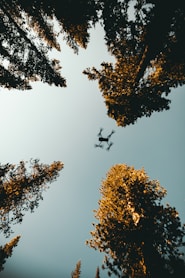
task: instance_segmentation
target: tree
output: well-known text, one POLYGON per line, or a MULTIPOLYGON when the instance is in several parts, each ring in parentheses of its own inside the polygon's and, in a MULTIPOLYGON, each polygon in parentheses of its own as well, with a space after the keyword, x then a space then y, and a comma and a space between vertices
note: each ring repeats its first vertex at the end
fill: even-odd
POLYGON ((115 58, 115 65, 103 62, 101 71, 94 68, 85 70, 84 72, 90 80, 98 80, 100 90, 105 100, 109 116, 116 120, 117 124, 121 126, 132 124, 140 117, 149 116, 155 111, 161 111, 169 108, 170 101, 166 97, 170 92, 172 88, 185 84, 185 30, 184 26, 185 22, 185 10, 181 0, 171 2, 170 4, 165 1, 159 1, 155 0, 147 1, 135 1, 134 11, 135 11, 134 19, 129 19, 129 9, 132 1, 122 1, 116 0, 104 3, 102 10, 102 21, 105 31, 105 39, 109 51, 115 58))
MULTIPOLYGON (((30 82, 38 80, 61 87, 66 86, 66 81, 61 75, 59 61, 49 59, 49 50, 54 48, 60 51, 60 45, 57 39, 58 35, 62 33, 68 45, 78 52, 78 46, 86 48, 89 40, 89 30, 96 22, 100 22, 103 26, 105 31, 105 40, 109 51, 114 55, 115 50, 119 48, 122 58, 127 48, 131 51, 131 56, 134 50, 139 59, 135 66, 136 76, 131 89, 135 95, 138 90, 140 81, 145 75, 146 70, 152 68, 152 72, 156 70, 156 65, 161 59, 161 53, 163 60, 163 77, 167 74, 168 86, 154 90, 159 95, 163 92, 168 92, 169 88, 180 84, 184 84, 184 50, 185 46, 184 33, 184 10, 183 1, 179 0, 171 2, 154 0, 139 0, 135 1, 135 21, 130 19, 129 14, 130 6, 134 1, 128 0, 123 1, 119 0, 93 0, 89 1, 81 0, 46 1, 40 0, 35 0, 30 2, 19 0, 2 0, 0 4, 0 11, 1 15, 0 26, 1 30, 0 39, 0 57, 2 61, 0 67, 1 76, 0 81, 0 85, 7 88, 30 89, 30 82), (152 60, 156 61, 154 66, 150 65, 152 60), (56 22, 58 23, 58 29, 54 27, 56 22), (165 21, 163 16, 165 12, 165 21)), ((130 83, 133 83, 132 77, 130 83)))
MULTIPOLYGON (((46 53, 47 49, 38 37, 34 41, 34 35, 30 28, 26 26, 25 22, 31 18, 26 17, 20 9, 17 1, 1 1, 0 8, 1 15, 0 26, 1 30, 0 39, 1 46, 0 47, 1 62, 0 71, 1 73, 0 84, 6 88, 29 89, 31 88, 30 81, 34 81, 38 80, 59 86, 65 86, 65 79, 60 76, 59 68, 55 68, 54 62, 49 60, 46 53), (41 44, 37 47, 36 42, 41 44)), ((52 31, 51 26, 47 33, 51 33, 52 31)), ((41 38, 45 36, 44 31, 41 38)), ((48 38, 49 47, 51 43, 48 38)), ((52 46, 54 46, 54 41, 52 46)))
POLYGON ((6 88, 31 89, 30 82, 37 80, 58 86, 65 87, 66 82, 59 72, 60 68, 59 61, 55 59, 50 61, 48 54, 52 47, 60 51, 60 46, 57 41, 57 37, 60 33, 64 33, 68 44, 77 52, 79 46, 86 47, 89 38, 88 29, 92 22, 97 22, 96 8, 93 8, 96 2, 83 0, 75 1, 66 0, 62 1, 45 1, 37 0, 29 2, 20 0, 2 0, 0 4, 0 12, 1 16, 0 23, 0 61, 1 59, 0 70, 1 76, 0 81, 0 85, 6 88), (59 30, 55 30, 54 25, 57 21, 59 25, 59 30))
MULTIPOLYGON (((42 192, 47 188, 47 184, 55 181, 59 174, 59 171, 63 168, 63 164, 60 162, 54 162, 50 165, 43 164, 39 163, 39 160, 31 160, 30 165, 31 171, 26 169, 26 163, 23 161, 21 161, 18 166, 11 164, 0 165, 0 231, 3 232, 6 237, 9 237, 12 232, 11 228, 11 224, 21 223, 23 219, 24 213, 22 212, 30 210, 32 212, 38 207, 39 201, 43 199, 42 192)), ((3 270, 3 265, 8 257, 12 256, 12 250, 17 244, 21 236, 17 236, 4 246, 0 246, 0 271, 3 270)))
MULTIPOLYGON (((71 278, 80 278, 81 270, 81 261, 78 261, 76 264, 76 266, 74 272, 73 270, 71 274, 71 278)), ((100 278, 99 269, 99 268, 98 266, 96 270, 96 274, 95 278, 100 278)))
POLYGON ((150 180, 144 169, 137 170, 124 164, 117 164, 111 168, 107 174, 106 178, 102 183, 100 191, 102 196, 99 202, 99 208, 95 212, 95 216, 99 223, 92 225, 96 228, 91 232, 92 238, 87 243, 89 246, 106 254, 103 267, 109 270, 109 276, 112 272, 119 277, 174 277, 183 277, 185 268, 185 262, 182 258, 180 248, 185 245, 183 238, 185 234, 185 227, 181 225, 180 219, 175 208, 168 205, 164 206, 161 201, 164 197, 167 191, 155 180, 150 180))
POLYGON ((99 268, 98 266, 96 270, 96 274, 95 278, 100 278, 100 273, 99 268))
POLYGON ((31 171, 26 169, 26 163, 22 160, 19 165, 7 164, 0 166, 0 229, 6 236, 10 236, 11 230, 10 225, 13 223, 21 223, 24 215, 22 211, 26 211, 30 210, 32 213, 39 204, 39 201, 43 199, 42 193, 47 187, 47 183, 53 182, 59 176, 59 171, 63 168, 63 164, 60 162, 54 162, 50 165, 47 165, 39 163, 39 160, 31 160, 30 165, 31 171))
POLYGON ((71 274, 71 278, 80 278, 81 270, 81 261, 78 261, 76 265, 75 269, 71 274))
POLYGON ((1 272, 4 268, 3 264, 4 265, 8 257, 9 258, 12 254, 13 248, 17 246, 18 242, 19 242, 20 236, 17 236, 13 238, 10 242, 5 244, 2 248, 2 246, 0 246, 0 270, 1 272))

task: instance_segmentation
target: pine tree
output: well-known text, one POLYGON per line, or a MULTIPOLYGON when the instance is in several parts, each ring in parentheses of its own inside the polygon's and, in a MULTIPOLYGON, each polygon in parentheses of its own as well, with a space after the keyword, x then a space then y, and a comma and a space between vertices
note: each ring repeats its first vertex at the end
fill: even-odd
MULTIPOLYGON (((23 160, 17 165, 10 164, 0 165, 0 231, 8 238, 12 232, 11 228, 11 224, 21 223, 23 219, 24 213, 22 212, 30 210, 32 212, 39 206, 39 201, 43 199, 42 193, 48 186, 47 184, 55 181, 59 174, 59 171, 63 168, 63 164, 60 162, 54 162, 50 165, 43 164, 39 163, 39 160, 31 160, 30 165, 31 171, 26 168, 26 164, 23 160)), ((5 244, 4 246, 0 246, 0 272, 5 268, 3 266, 6 261, 6 259, 12 255, 12 250, 18 243, 20 236, 15 236, 10 242, 5 244)))
POLYGON ((61 76, 59 62, 55 60, 50 60, 48 55, 50 50, 53 48, 60 50, 60 45, 57 38, 60 33, 64 33, 67 43, 77 52, 79 46, 86 47, 89 39, 89 35, 88 30, 93 22, 93 25, 97 20, 97 13, 94 1, 70 1, 66 0, 62 1, 45 1, 37 0, 33 1, 11 0, 2 0, 0 4, 0 13, 1 17, 0 22, 0 70, 1 76, 0 81, 0 85, 6 88, 31 89, 30 81, 39 81, 46 82, 51 85, 53 84, 57 86, 66 87, 66 80, 61 76), (58 32, 54 26, 56 22, 60 25, 58 32))
POLYGON ((81 270, 81 261, 78 261, 76 265, 75 269, 71 274, 71 278, 80 278, 81 270))
POLYGON ((98 224, 93 224, 95 228, 91 233, 92 237, 87 243, 89 246, 106 254, 103 267, 109 270, 109 274, 113 273, 119 277, 150 277, 154 278, 159 277, 164 277, 168 278, 173 277, 183 277, 185 268, 185 262, 181 256, 180 248, 185 244, 183 240, 185 233, 185 227, 181 225, 180 219, 175 208, 168 205, 164 206, 161 201, 164 197, 167 191, 155 180, 150 180, 144 169, 137 170, 124 164, 119 164, 112 167, 107 174, 106 178, 102 183, 100 191, 102 196, 99 202, 99 208, 95 212, 95 216, 98 221, 98 224))
MULTIPOLYGON (((0 6, 1 19, 0 20, 0 31, 1 29, 0 38, 0 49, 1 63, 0 70, 1 74, 0 85, 10 89, 12 88, 23 89, 31 89, 30 81, 37 81, 35 80, 46 82, 51 85, 52 84, 59 86, 65 86, 65 79, 61 77, 59 72, 52 63, 47 56, 47 49, 42 42, 42 36, 40 40, 38 36, 34 39, 34 34, 28 26, 24 23, 29 20, 28 16, 24 15, 16 1, 1 1, 0 6), (39 45, 35 46, 37 42, 39 45), (30 35, 31 31, 33 35, 30 35)), ((51 44, 48 38, 49 47, 51 44)), ((45 37, 43 33, 44 39, 45 37)))
POLYGON ((43 199, 42 192, 47 188, 47 184, 53 182, 59 176, 59 171, 63 168, 63 164, 60 162, 54 162, 50 165, 47 165, 39 163, 39 160, 31 160, 30 165, 31 171, 26 168, 26 163, 22 160, 19 165, 8 164, 0 166, 0 230, 6 235, 4 236, 9 236, 11 232, 11 223, 21 223, 23 219, 24 213, 22 212, 30 210, 32 212, 38 207, 39 201, 43 199))
POLYGON ((17 236, 13 238, 10 242, 5 244, 2 248, 2 246, 0 246, 0 270, 1 272, 4 268, 3 264, 4 265, 8 257, 9 258, 12 254, 13 248, 17 246, 18 242, 19 242, 20 236, 17 236))
POLYGON ((100 90, 105 100, 109 116, 116 120, 118 126, 124 126, 135 123, 139 117, 150 116, 155 111, 161 111, 165 109, 169 109, 170 100, 166 98, 172 88, 185 84, 185 30, 184 26, 185 22, 185 9, 181 0, 171 2, 152 0, 154 1, 135 1, 134 10, 134 19, 129 19, 129 8, 133 1, 116 1, 102 1, 102 13, 100 17, 105 31, 105 38, 108 50, 115 58, 115 65, 103 62, 101 71, 94 68, 85 70, 84 72, 90 80, 98 80, 100 90))

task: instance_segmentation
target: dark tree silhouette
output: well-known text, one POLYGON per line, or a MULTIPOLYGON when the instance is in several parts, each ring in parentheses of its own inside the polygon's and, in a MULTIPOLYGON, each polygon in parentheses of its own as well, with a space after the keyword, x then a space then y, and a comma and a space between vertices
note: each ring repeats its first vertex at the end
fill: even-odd
POLYGON ((123 164, 119 164, 112 167, 107 174, 106 178, 102 183, 100 191, 102 196, 99 202, 99 208, 95 212, 95 216, 99 223, 94 224, 95 229, 91 233, 92 239, 86 242, 89 246, 106 254, 103 267, 109 270, 109 274, 113 273, 119 277, 165 277, 167 278, 184 277, 185 263, 179 249, 185 245, 183 238, 185 234, 185 227, 181 225, 180 219, 175 208, 168 205, 164 206, 161 201, 166 194, 166 190, 160 186, 159 182, 155 180, 150 180, 144 169, 138 170, 123 164))
POLYGON ((96 270, 96 274, 95 278, 100 278, 100 273, 99 268, 98 266, 96 270))
POLYGON ((6 88, 29 89, 31 81, 37 80, 58 86, 66 86, 65 79, 61 76, 59 62, 56 60, 50 60, 48 54, 50 49, 55 48, 60 51, 60 46, 57 40, 58 33, 64 33, 68 44, 77 52, 79 46, 86 47, 89 39, 88 29, 90 28, 91 24, 97 22, 97 12, 95 6, 95 1, 87 1, 81 0, 75 1, 63 0, 62 2, 57 0, 53 1, 50 0, 46 1, 37 0, 33 1, 11 0, 2 0, 0 4, 0 12, 1 16, 0 23, 0 71, 1 75, 0 80, 0 85, 6 88), (54 24, 57 21, 59 25, 59 31, 55 31, 54 24))
POLYGON ((109 116, 115 119, 118 125, 123 126, 135 123, 138 118, 144 116, 149 116, 155 111, 161 111, 169 108, 170 101, 164 96, 168 95, 172 88, 185 84, 185 11, 183 1, 154 1, 135 1, 135 19, 129 19, 129 8, 132 1, 122 1, 116 0, 104 2, 102 14, 102 21, 105 31, 105 38, 108 49, 115 58, 115 65, 103 62, 101 71, 94 68, 85 70, 84 72, 90 80, 98 80, 100 90, 105 100, 109 116))
MULTIPOLYGON (((39 46, 36 46, 36 40, 34 40, 34 35, 31 35, 31 29, 27 27, 26 23, 30 18, 25 14, 23 17, 23 11, 21 11, 17 1, 4 1, 2 0, 0 4, 0 11, 1 15, 0 24, 0 44, 1 66, 0 68, 1 72, 0 84, 6 88, 29 89, 30 87, 30 81, 34 81, 38 80, 59 86, 65 86, 65 80, 60 75, 58 69, 52 63, 47 56, 47 47, 44 46, 39 39, 39 36, 37 36, 37 42, 40 42, 39 46)), ((48 44, 51 45, 51 43, 48 37, 48 44)), ((45 34, 41 35, 45 38, 45 34)), ((52 29, 50 26, 51 31, 52 33, 52 29)), ((40 16, 40 21, 42 18, 40 16)))
MULTIPOLYGON (((11 164, 0 165, 0 230, 7 238, 12 233, 11 224, 21 223, 23 219, 24 212, 29 210, 32 212, 39 206, 39 201, 43 199, 42 192, 48 187, 47 184, 55 181, 59 174, 59 171, 63 168, 63 164, 60 162, 54 162, 50 165, 43 164, 39 163, 39 160, 31 160, 30 165, 31 171, 26 168, 26 163, 22 160, 18 166, 11 164)), ((12 250, 17 244, 19 240, 20 236, 17 236, 12 240, 4 246, 0 246, 0 271, 3 270, 3 265, 8 257, 12 256, 12 250)))

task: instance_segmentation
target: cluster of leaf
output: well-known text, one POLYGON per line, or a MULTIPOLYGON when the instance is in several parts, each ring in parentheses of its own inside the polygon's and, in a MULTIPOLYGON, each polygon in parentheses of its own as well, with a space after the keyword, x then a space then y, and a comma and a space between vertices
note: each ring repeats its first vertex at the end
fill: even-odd
POLYGON ((95 229, 91 232, 92 238, 87 243, 89 246, 106 254, 103 268, 108 268, 109 274, 113 273, 119 277, 177 277, 183 277, 185 269, 185 263, 179 248, 185 245, 183 238, 185 235, 185 227, 181 225, 180 219, 176 210, 168 205, 164 206, 161 201, 167 191, 155 180, 149 180, 149 178, 143 169, 137 170, 124 164, 119 164, 112 167, 107 174, 106 178, 102 183, 100 191, 102 196, 99 202, 99 208, 95 212, 95 216, 99 224, 93 224, 95 229))
MULTIPOLYGON (((12 231, 11 228, 11 224, 21 223, 23 219, 24 213, 22 212, 30 210, 32 212, 38 207, 39 201, 43 199, 42 195, 43 191, 47 188, 47 184, 55 181, 59 174, 59 171, 63 168, 63 164, 60 162, 54 162, 50 165, 43 164, 39 163, 39 160, 30 160, 30 167, 31 171, 26 168, 26 163, 22 160, 18 166, 11 164, 0 165, 0 231, 3 232, 6 237, 9 237, 12 231)), ((13 247, 15 247, 19 240, 20 236, 17 236, 3 247, 4 246, 0 246, 0 271, 3 270, 3 265, 8 257, 11 256, 13 247)))
POLYGON ((137 0, 134 7, 135 11, 134 19, 130 19, 129 14, 131 1, 122 1, 105 1, 102 14, 102 20, 105 31, 105 38, 108 49, 115 58, 115 65, 103 62, 101 71, 94 68, 85 70, 84 72, 90 80, 98 80, 100 90, 105 100, 109 116, 116 120, 118 126, 124 126, 135 123, 138 118, 144 116, 149 116, 155 111, 161 111, 169 108, 170 101, 164 95, 168 95, 172 88, 185 84, 185 11, 183 1, 157 1, 137 0))

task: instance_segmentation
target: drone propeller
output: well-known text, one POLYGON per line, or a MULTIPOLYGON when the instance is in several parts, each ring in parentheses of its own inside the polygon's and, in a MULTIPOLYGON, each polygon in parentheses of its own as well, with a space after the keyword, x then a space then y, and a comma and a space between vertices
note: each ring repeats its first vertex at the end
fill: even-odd
POLYGON ((100 128, 100 130, 97 136, 100 137, 103 130, 103 128, 100 128))
POLYGON ((106 149, 108 152, 113 144, 111 141, 110 143, 106 149))
POLYGON ((107 137, 108 138, 110 138, 115 132, 113 129, 111 132, 107 137))
POLYGON ((102 148, 103 148, 103 145, 101 144, 96 144, 94 145, 97 149, 97 147, 102 148))

